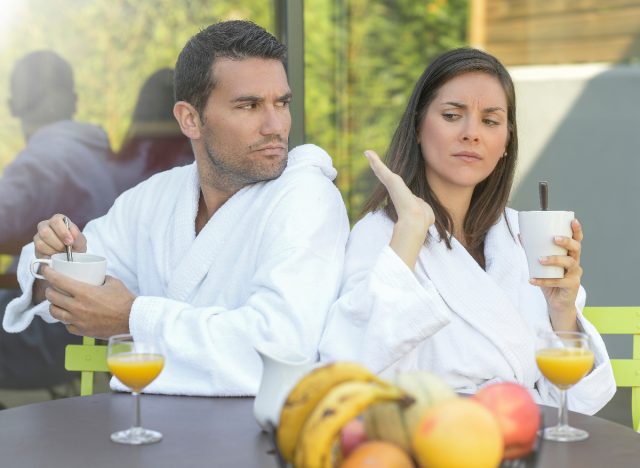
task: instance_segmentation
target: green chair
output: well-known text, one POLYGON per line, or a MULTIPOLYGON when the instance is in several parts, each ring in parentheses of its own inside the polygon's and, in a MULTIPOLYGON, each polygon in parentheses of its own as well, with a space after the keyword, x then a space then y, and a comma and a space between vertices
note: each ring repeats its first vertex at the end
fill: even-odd
POLYGON ((612 359, 611 362, 617 387, 631 387, 631 403, 633 427, 640 433, 640 307, 584 307, 584 316, 596 327, 600 334, 607 335, 633 335, 633 351, 631 359, 612 359))
POLYGON ((96 345, 94 338, 83 337, 83 345, 67 345, 65 349, 65 368, 70 371, 81 371, 80 388, 80 396, 92 395, 94 386, 94 372, 108 372, 107 361, 107 345, 96 345))

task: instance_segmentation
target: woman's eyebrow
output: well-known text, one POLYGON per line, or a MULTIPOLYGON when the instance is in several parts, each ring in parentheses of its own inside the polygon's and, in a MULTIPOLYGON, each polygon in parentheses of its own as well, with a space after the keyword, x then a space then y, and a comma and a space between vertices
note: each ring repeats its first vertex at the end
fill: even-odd
MULTIPOLYGON (((444 103, 443 104, 443 105, 447 105, 458 108, 462 109, 466 109, 468 106, 465 104, 453 101, 448 101, 444 103)), ((499 106, 495 106, 493 107, 488 107, 484 109, 483 110, 484 113, 490 113, 499 111, 507 113, 505 109, 499 106)))

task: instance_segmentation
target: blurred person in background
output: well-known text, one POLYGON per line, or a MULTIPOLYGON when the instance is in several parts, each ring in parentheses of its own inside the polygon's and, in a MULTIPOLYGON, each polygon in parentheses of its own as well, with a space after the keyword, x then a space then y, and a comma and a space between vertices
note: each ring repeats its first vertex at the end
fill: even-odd
MULTIPOLYGON (((76 109, 76 96, 73 73, 70 64, 53 51, 43 50, 30 53, 18 60, 10 78, 10 97, 8 104, 12 115, 20 120, 26 146, 5 169, 0 180, 0 253, 17 254, 21 246, 30 242, 39 222, 63 211, 79 226, 105 213, 116 198, 116 188, 109 169, 110 144, 106 133, 95 125, 71 121, 76 109)), ((80 341, 70 335, 62 325, 48 326, 39 319, 18 335, 0 332, 0 388, 29 388, 50 387, 73 378, 63 368, 65 344, 80 341)), ((0 314, 4 315, 5 307, 11 299, 20 295, 20 290, 0 290, 0 314)), ((11 265, 8 271, 15 271, 15 265, 11 265)))
POLYGON ((173 113, 174 100, 173 85, 173 69, 164 68, 158 70, 148 77, 140 91, 133 114, 132 121, 120 150, 114 157, 114 177, 118 193, 125 191, 158 172, 193 163, 194 155, 188 138, 182 133, 173 113))
POLYGON ((10 98, 8 103, 12 115, 20 120, 26 146, 5 169, 0 181, 0 244, 24 245, 29 242, 37 228, 37 223, 59 212, 65 212, 78 226, 84 226, 88 221, 104 214, 112 204, 116 196, 116 187, 110 174, 108 159, 111 152, 108 136, 101 128, 91 124, 71 121, 76 109, 77 96, 75 92, 73 73, 69 63, 53 51, 43 50, 27 54, 16 63, 10 79, 10 98))

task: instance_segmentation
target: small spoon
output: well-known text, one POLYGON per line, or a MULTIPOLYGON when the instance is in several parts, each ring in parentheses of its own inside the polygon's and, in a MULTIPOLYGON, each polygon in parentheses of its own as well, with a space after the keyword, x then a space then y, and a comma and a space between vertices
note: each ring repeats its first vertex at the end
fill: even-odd
POLYGON ((539 182, 539 194, 541 210, 543 211, 547 211, 548 209, 548 183, 545 181, 541 181, 543 182, 539 182))
MULTIPOLYGON (((72 262, 73 262, 72 246, 70 245, 66 245, 65 247, 66 251, 67 261, 72 262)), ((68 230, 70 230, 70 226, 69 219, 65 216, 63 219, 65 225, 68 230)))

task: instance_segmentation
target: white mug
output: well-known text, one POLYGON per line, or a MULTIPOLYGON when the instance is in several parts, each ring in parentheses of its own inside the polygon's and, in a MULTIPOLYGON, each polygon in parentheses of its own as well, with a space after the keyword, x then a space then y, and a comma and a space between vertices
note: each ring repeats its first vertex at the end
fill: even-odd
POLYGON ((101 256, 83 253, 73 253, 73 262, 67 260, 66 253, 59 253, 54 255, 49 259, 34 259, 31 264, 31 272, 35 278, 42 279, 46 278, 36 272, 40 264, 46 264, 51 267, 56 271, 72 278, 78 281, 98 286, 104 284, 106 272, 106 259, 101 256))
POLYGON ((574 212, 570 211, 520 211, 518 216, 521 242, 527 258, 530 278, 564 278, 564 268, 559 266, 544 265, 540 263, 540 257, 557 256, 567 255, 567 250, 555 244, 554 237, 561 236, 572 238, 573 234, 570 222, 574 219, 574 212))

